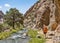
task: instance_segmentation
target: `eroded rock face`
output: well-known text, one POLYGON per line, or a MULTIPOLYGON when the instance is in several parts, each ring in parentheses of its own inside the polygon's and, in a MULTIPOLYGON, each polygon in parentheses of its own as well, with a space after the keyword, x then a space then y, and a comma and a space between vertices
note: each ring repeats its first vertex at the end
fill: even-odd
POLYGON ((56 19, 56 21, 59 25, 60 21, 60 0, 54 0, 55 4, 57 8, 56 9, 55 15, 56 19))
POLYGON ((60 11, 59 13, 60 9, 59 5, 60 7, 59 3, 60 4, 59 0, 58 1, 56 0, 41 0, 37 2, 26 12, 24 18, 25 16, 24 22, 24 26, 27 28, 33 28, 33 29, 37 28, 38 29, 43 27, 43 24, 48 25, 46 26, 50 25, 55 22, 59 23, 60 19, 59 14, 60 16, 60 11), (58 11, 58 9, 59 9, 59 10, 58 11), (59 18, 59 19, 58 20, 58 18, 59 18))

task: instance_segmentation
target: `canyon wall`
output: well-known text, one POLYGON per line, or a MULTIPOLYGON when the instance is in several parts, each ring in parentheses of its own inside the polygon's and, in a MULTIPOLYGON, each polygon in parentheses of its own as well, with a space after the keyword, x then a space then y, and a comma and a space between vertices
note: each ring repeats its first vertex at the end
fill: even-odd
POLYGON ((35 29, 39 29, 43 27, 43 23, 44 24, 47 26, 51 26, 54 22, 55 24, 55 22, 59 24, 60 22, 60 0, 41 0, 39 1, 38 1, 25 13, 24 18, 24 27, 29 28, 35 29))

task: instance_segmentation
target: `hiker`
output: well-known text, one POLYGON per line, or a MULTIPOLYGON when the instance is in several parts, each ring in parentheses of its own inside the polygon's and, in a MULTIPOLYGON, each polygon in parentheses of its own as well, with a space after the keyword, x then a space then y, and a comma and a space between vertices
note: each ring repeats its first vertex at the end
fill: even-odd
POLYGON ((44 23, 43 26, 43 32, 45 36, 46 39, 46 34, 48 30, 46 25, 44 23))

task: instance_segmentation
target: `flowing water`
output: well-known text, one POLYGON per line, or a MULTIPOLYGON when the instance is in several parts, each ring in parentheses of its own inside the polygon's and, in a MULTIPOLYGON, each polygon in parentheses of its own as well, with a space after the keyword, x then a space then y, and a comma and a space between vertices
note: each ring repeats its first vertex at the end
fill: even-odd
MULTIPOLYGON (((24 38, 19 37, 12 39, 14 38, 3 39, 5 40, 0 40, 0 43, 28 43, 29 39, 29 37, 27 36, 24 38)), ((21 30, 21 33, 19 33, 18 32, 11 35, 11 37, 17 36, 18 35, 22 36, 22 34, 20 34, 28 31, 23 30, 22 32, 21 30)))

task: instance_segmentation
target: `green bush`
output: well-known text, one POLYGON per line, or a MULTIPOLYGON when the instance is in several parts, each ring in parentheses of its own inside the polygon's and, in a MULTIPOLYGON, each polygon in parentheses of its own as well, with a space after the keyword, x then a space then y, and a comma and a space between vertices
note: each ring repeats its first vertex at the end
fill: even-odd
POLYGON ((19 30, 14 29, 10 29, 10 31, 8 32, 1 32, 0 35, 0 40, 4 39, 8 37, 13 33, 15 33, 19 30))
POLYGON ((16 29, 12 29, 11 32, 12 33, 16 33, 18 31, 16 29))
POLYGON ((1 32, 0 35, 0 39, 4 39, 8 37, 13 33, 18 32, 15 30, 11 30, 13 31, 5 32, 1 32))
POLYGON ((35 37, 39 34, 37 32, 39 31, 30 29, 29 28, 28 35, 29 36, 32 38, 29 40, 29 43, 44 43, 45 41, 45 39, 41 33, 40 36, 42 38, 39 38, 35 37))
POLYGON ((36 30, 34 30, 30 29, 28 32, 28 36, 32 37, 30 38, 35 38, 37 34, 38 34, 36 30))
POLYGON ((33 38, 28 42, 31 43, 44 43, 45 41, 45 39, 41 38, 42 39, 37 38, 33 38))
POLYGON ((3 28, 3 24, 0 24, 0 32, 2 32, 4 27, 3 28))
POLYGON ((10 32, 1 32, 0 35, 0 39, 4 39, 8 37, 9 35, 10 37, 10 32))
POLYGON ((22 28, 23 30, 23 25, 20 25, 20 27, 17 26, 17 28, 16 26, 14 30, 13 27, 9 26, 8 24, 4 23, 5 24, 0 24, 0 40, 3 39, 7 38, 8 37, 13 33, 17 33, 16 32, 21 30, 22 28), (8 29, 10 31, 5 32, 6 29, 7 30, 8 29), (4 29, 5 29, 5 30, 4 30, 4 29))

